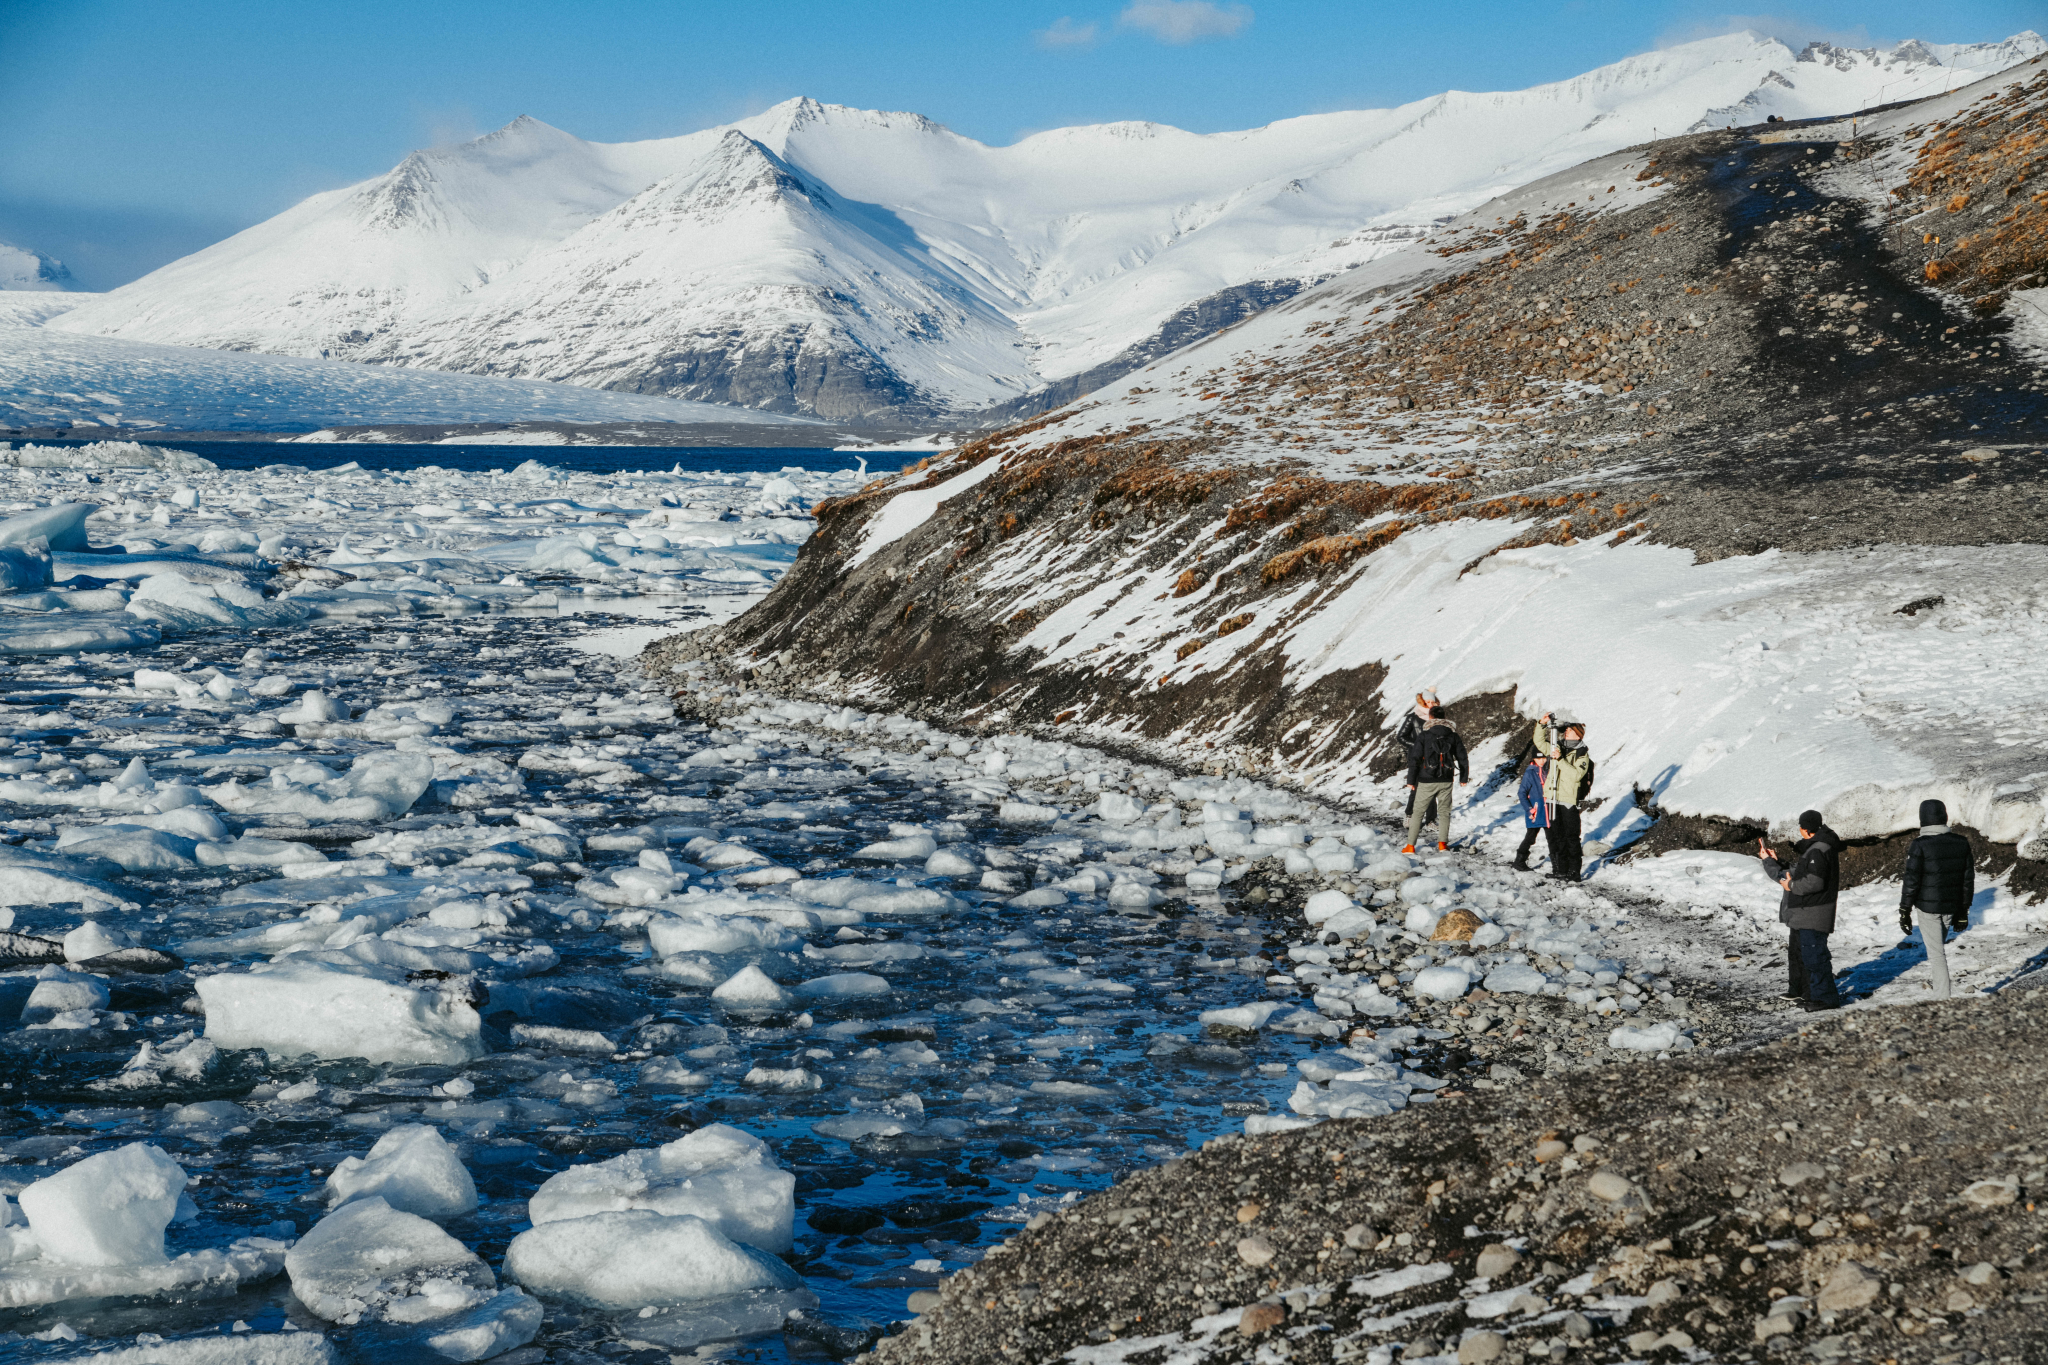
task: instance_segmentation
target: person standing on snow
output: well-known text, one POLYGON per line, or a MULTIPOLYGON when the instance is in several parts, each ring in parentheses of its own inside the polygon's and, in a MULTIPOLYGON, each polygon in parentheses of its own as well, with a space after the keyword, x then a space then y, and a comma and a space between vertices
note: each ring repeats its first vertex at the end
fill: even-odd
MULTIPOLYGON (((1397 732, 1397 741, 1401 747, 1407 764, 1412 768, 1415 762, 1423 730, 1427 726, 1432 708, 1439 705, 1437 692, 1433 689, 1425 689, 1416 695, 1414 704, 1405 716, 1397 732)), ((1413 813, 1414 793, 1412 785, 1409 792, 1407 813, 1413 813)))
POLYGON ((1946 930, 1951 923, 1958 934, 1967 929, 1970 905, 1974 897, 1974 855, 1966 837, 1949 829, 1944 802, 1928 799, 1919 804, 1920 832, 1908 848, 1903 874, 1899 920, 1902 933, 1911 934, 1916 918, 1931 970, 1934 1000, 1950 999, 1951 985, 1945 950, 1946 930))
POLYGON ((1576 720, 1557 720, 1552 713, 1544 713, 1534 730, 1535 751, 1548 759, 1544 790, 1548 805, 1547 839, 1553 879, 1577 883, 1582 877, 1583 852, 1581 840, 1580 805, 1590 789, 1594 765, 1584 742, 1585 726, 1576 720))
POLYGON ((1549 824, 1549 806, 1545 791, 1546 772, 1549 760, 1539 752, 1531 760, 1523 772, 1518 790, 1518 801, 1525 819, 1525 834, 1511 866, 1518 871, 1534 871, 1528 860, 1532 849, 1539 835, 1547 835, 1549 824))
POLYGON ((1461 786, 1469 782, 1469 764, 1466 748, 1454 725, 1445 717, 1442 706, 1433 706, 1409 765, 1407 783, 1411 796, 1405 853, 1414 854, 1420 830, 1435 806, 1439 837, 1437 850, 1447 850, 1451 837, 1453 775, 1461 786))
POLYGON ((1782 888, 1779 918, 1788 928, 1788 997, 1799 998, 1808 1012, 1836 1009, 1843 1003, 1837 991, 1828 942, 1834 927, 1840 884, 1839 858, 1842 841, 1813 809, 1799 815, 1800 841, 1793 846, 1794 860, 1788 868, 1760 838, 1759 855, 1765 874, 1782 888))

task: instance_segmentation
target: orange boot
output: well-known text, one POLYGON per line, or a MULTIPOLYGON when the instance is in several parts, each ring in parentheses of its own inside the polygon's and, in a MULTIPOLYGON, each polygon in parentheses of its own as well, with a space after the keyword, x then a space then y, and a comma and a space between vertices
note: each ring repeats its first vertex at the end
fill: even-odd
POLYGON ((1437 850, 1440 852, 1448 851, 1449 846, 1446 842, 1439 841, 1437 845, 1437 850))
POLYGON ((1401 851, 1403 854, 1412 855, 1417 851, 1415 845, 1411 843, 1403 847, 1401 851))

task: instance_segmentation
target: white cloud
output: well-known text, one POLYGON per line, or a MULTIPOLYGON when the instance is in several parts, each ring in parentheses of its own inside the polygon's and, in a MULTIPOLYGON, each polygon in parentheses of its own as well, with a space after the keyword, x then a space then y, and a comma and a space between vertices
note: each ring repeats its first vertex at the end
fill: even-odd
POLYGON ((1039 48, 1050 50, 1072 50, 1085 49, 1095 45, 1099 34, 1098 25, 1092 22, 1076 25, 1069 16, 1062 16, 1048 28, 1036 32, 1034 36, 1039 48))
POLYGON ((1166 44, 1183 45, 1207 39, 1234 37, 1250 24, 1253 16, 1251 9, 1242 4, 1219 5, 1209 0, 1135 0, 1120 14, 1119 27, 1143 31, 1166 44))

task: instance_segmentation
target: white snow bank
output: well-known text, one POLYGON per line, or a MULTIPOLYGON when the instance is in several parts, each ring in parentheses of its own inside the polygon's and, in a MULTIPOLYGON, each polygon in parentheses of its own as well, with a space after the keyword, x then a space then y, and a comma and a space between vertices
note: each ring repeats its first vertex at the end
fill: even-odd
POLYGON ((529 1215, 535 1226, 593 1214, 635 1209, 699 1217, 724 1236, 773 1254, 789 1250, 793 1243, 794 1175, 780 1168, 766 1143, 726 1124, 712 1124, 658 1148, 637 1150, 600 1163, 574 1167, 546 1180, 529 1200, 529 1215))
MULTIPOLYGON (((2048 546, 1886 548, 1805 554, 1777 551, 1696 565, 1688 550, 1597 542, 1502 551, 1461 572, 1504 536, 1498 525, 1461 523, 1415 530, 1380 552, 1285 642, 1293 686, 1369 661, 1393 660, 1383 693, 1396 698, 1433 685, 1447 698, 1516 687, 1523 712, 1566 711, 1586 719, 1601 791, 1653 790, 1664 810, 1759 819, 1785 830, 1800 810, 1817 807, 1844 837, 1878 836, 1915 826, 1921 798, 1945 799, 1952 818, 2000 841, 2020 841, 2042 824, 2045 787, 2031 755, 2048 739, 2048 673, 2034 644, 2034 603, 2026 585, 2048 573, 2048 546), (1558 651, 1546 645, 1565 634, 1598 643, 1592 651, 1558 651), (1944 604, 1908 617, 1895 608, 1934 595, 1944 604)), ((1633 812, 1628 801, 1611 801, 1588 837, 1605 837, 1633 812)), ((1038 633, 1062 631, 1056 615, 1038 633)))
POLYGON ((899 493, 869 518, 858 549, 844 567, 850 572, 884 549, 907 536, 929 521, 945 501, 969 491, 997 472, 1001 465, 1000 458, 986 458, 979 463, 944 480, 932 487, 899 493))

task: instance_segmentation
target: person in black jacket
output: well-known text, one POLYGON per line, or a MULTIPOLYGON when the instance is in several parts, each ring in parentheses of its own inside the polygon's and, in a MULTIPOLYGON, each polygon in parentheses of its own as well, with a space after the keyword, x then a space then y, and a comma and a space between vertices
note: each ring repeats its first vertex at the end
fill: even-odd
POLYGON ((1415 853, 1418 833, 1435 806, 1439 833, 1438 851, 1447 850, 1452 834, 1452 777, 1461 785, 1469 782, 1469 762, 1466 748, 1454 725, 1445 716, 1442 706, 1432 707, 1418 745, 1410 760, 1407 777, 1412 800, 1407 823, 1408 841, 1403 853, 1415 853))
MULTIPOLYGON (((1438 695, 1434 689, 1425 689, 1416 695, 1414 704, 1405 715, 1397 731, 1397 740, 1403 751, 1405 761, 1411 768, 1415 763, 1423 732, 1429 721, 1432 708, 1438 706, 1438 695)), ((1411 784, 1407 800, 1407 813, 1412 813, 1414 804, 1414 790, 1411 784)))
POLYGON ((1911 934, 1916 916, 1933 978, 1933 999, 1946 1000, 1952 995, 1945 950, 1946 929, 1951 923, 1958 934, 1968 928, 1970 906, 1975 894, 1974 856, 1967 839, 1949 828, 1944 802, 1930 799, 1919 804, 1920 832, 1908 848, 1903 875, 1899 920, 1902 933, 1911 934))
POLYGON ((1808 1012, 1836 1009, 1843 1003, 1836 988, 1828 941, 1834 927, 1840 886, 1839 856, 1842 843, 1816 810, 1806 810, 1799 816, 1800 841, 1795 844, 1793 864, 1784 865, 1761 839, 1757 842, 1764 872, 1783 889, 1778 917, 1788 928, 1788 962, 1791 996, 1799 998, 1808 1012))

